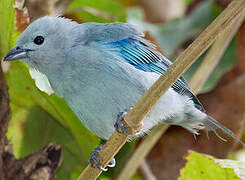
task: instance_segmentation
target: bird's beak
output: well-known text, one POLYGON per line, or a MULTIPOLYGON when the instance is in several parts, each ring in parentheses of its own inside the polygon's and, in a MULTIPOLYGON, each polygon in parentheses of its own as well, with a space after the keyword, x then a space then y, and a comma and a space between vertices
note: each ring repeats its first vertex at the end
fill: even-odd
POLYGON ((12 61, 14 60, 27 58, 27 52, 32 50, 28 49, 23 49, 17 46, 16 46, 10 50, 4 58, 3 61, 12 61))

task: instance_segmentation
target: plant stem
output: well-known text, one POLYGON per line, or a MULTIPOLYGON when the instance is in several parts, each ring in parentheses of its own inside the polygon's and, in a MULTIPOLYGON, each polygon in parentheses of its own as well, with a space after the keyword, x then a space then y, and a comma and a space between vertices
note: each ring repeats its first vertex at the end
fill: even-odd
MULTIPOLYGON (((198 69, 193 76, 189 84, 191 89, 193 90, 194 88, 194 94, 196 94, 204 84, 208 78, 211 73, 214 69, 218 63, 224 52, 229 43, 243 21, 244 17, 237 17, 239 18, 236 22, 231 24, 217 39, 212 46, 208 53, 203 60, 202 64, 200 65, 198 69)), ((131 157, 127 162, 125 166, 121 172, 117 180, 128 180, 134 175, 140 164, 160 138, 168 128, 168 125, 164 124, 159 127, 160 128, 157 127, 153 129, 149 136, 147 136, 137 148, 134 152, 131 157)))
MULTIPOLYGON (((184 51, 168 69, 153 85, 138 102, 133 109, 130 110, 128 114, 124 118, 125 123, 128 127, 129 132, 133 133, 138 131, 141 127, 141 123, 144 118, 151 109, 157 102, 160 98, 167 90, 187 69, 210 45, 214 42, 218 35, 222 33, 229 25, 235 21, 236 17, 242 13, 245 8, 245 0, 233 0, 227 8, 209 25, 207 29, 203 31, 199 37, 184 51)), ((98 156, 100 159, 100 163, 105 167, 116 154, 128 139, 128 137, 115 131, 113 134, 103 147, 98 156)), ((101 172, 98 168, 93 168, 88 165, 77 180, 86 180, 95 179, 99 176, 101 172)))
POLYGON ((127 180, 131 178, 135 173, 141 163, 145 158, 152 148, 157 142, 162 135, 166 131, 169 126, 166 124, 161 124, 161 125, 154 127, 149 135, 147 135, 137 148, 133 153, 129 160, 127 162, 120 174, 117 180, 127 180))

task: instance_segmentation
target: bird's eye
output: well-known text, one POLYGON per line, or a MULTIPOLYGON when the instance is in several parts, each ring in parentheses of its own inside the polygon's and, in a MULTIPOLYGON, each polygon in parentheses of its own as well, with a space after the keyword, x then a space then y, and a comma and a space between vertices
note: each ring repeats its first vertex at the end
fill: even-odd
POLYGON ((42 36, 36 36, 34 40, 34 43, 38 45, 41 45, 44 41, 44 37, 42 36))

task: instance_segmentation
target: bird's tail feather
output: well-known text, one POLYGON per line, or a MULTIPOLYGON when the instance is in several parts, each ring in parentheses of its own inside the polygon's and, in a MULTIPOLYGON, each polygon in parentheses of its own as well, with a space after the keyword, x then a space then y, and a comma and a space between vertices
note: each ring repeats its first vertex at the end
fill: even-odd
POLYGON ((221 129, 223 133, 224 133, 231 137, 235 140, 245 148, 245 144, 234 134, 231 130, 224 126, 214 119, 212 117, 208 116, 206 120, 204 122, 205 129, 208 131, 213 131, 216 135, 216 136, 220 138, 221 140, 226 141, 225 139, 220 136, 217 132, 217 129, 221 129))

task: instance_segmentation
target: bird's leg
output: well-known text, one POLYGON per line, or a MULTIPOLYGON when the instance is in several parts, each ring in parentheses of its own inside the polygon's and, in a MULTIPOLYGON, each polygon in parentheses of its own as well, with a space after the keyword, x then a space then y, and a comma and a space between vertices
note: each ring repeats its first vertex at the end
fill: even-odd
MULTIPOLYGON (((103 147, 105 142, 103 140, 103 143, 92 151, 91 156, 89 160, 89 163, 91 167, 96 167, 102 171, 106 171, 109 169, 102 167, 102 166, 99 161, 99 158, 97 157, 99 152, 102 148, 103 147)), ((117 117, 117 120, 114 126, 117 132, 123 133, 128 136, 130 136, 129 135, 125 127, 124 126, 123 121, 123 117, 128 113, 126 112, 120 112, 117 117)), ((116 163, 115 158, 113 158, 108 165, 108 167, 115 167, 116 163)))
POLYGON ((124 126, 123 121, 123 117, 128 113, 126 112, 120 112, 117 117, 117 120, 115 124, 114 125, 115 130, 120 133, 124 133, 125 135, 129 136, 129 135, 125 127, 124 126))
MULTIPOLYGON (((108 169, 103 167, 100 163, 99 160, 99 158, 97 156, 99 152, 102 148, 105 145, 103 144, 102 144, 96 148, 92 151, 90 159, 89 158, 89 163, 91 167, 95 167, 95 166, 102 171, 107 171, 108 169)), ((115 158, 113 158, 108 165, 108 167, 115 167, 116 163, 115 158)))

